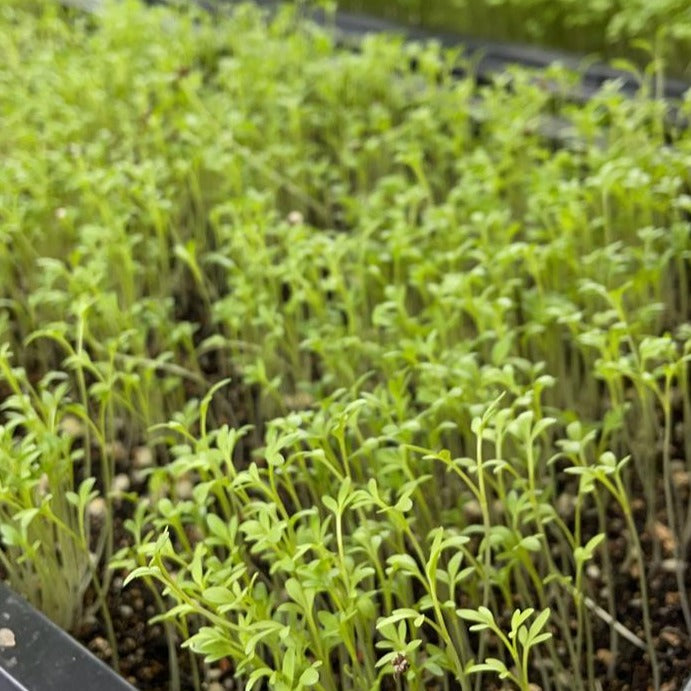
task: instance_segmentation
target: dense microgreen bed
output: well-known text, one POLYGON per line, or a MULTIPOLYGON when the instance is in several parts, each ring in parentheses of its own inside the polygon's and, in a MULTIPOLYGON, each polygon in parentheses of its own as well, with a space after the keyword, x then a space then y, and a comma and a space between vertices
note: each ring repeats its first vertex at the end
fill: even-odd
MULTIPOLYGON (((69 631, 96 617, 118 661, 113 601, 137 585, 150 588, 169 647, 169 689, 200 687, 213 669, 236 675, 243 685, 278 689, 499 688, 501 681, 519 689, 674 688, 689 661, 688 555, 691 532, 690 286, 691 134, 670 128, 666 104, 650 98, 646 84, 632 101, 610 83, 585 106, 571 105, 566 94, 578 77, 555 68, 538 76, 517 69, 486 86, 448 77, 453 55, 383 37, 367 37, 358 53, 339 50, 330 35, 283 9, 269 20, 248 5, 223 18, 121 2, 92 17, 44 3, 11 0, 0 7, 1 182, 0 199, 0 566, 9 582, 69 631), (546 117, 556 115, 568 126, 561 149, 541 134, 546 117)), ((675 122, 691 116, 687 98, 675 122)))

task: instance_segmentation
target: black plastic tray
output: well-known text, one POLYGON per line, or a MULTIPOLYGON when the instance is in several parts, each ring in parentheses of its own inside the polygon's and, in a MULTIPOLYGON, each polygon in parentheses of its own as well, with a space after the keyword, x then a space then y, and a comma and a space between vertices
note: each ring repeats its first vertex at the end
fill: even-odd
POLYGON ((25 600, 0 582, 0 629, 7 629, 0 634, 0 691, 135 691, 134 687, 35 609, 25 600), (13 644, 1 645, 13 640, 13 644))

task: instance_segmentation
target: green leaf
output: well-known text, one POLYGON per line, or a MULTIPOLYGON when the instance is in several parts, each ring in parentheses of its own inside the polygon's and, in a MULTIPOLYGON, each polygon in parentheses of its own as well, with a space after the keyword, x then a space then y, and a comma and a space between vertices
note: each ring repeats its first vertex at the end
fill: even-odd
POLYGON ((268 621, 262 621, 252 626, 252 629, 258 628, 260 630, 252 636, 246 643, 244 649, 245 655, 250 656, 254 655, 255 647, 266 637, 283 629, 283 625, 278 622, 268 621))
POLYGON ((533 614, 534 610, 535 609, 529 608, 522 611, 517 609, 513 612, 511 622, 511 630, 517 631, 522 624, 533 614))
POLYGON ((326 508, 336 515, 339 515, 339 507, 335 499, 330 496, 326 495, 322 497, 322 501, 326 508))
POLYGON ((532 641, 545 626, 550 616, 550 610, 551 609, 547 608, 538 615, 531 625, 528 634, 528 638, 532 641))
POLYGON ((305 670, 301 675, 299 679, 298 685, 307 687, 315 685, 319 682, 319 673, 315 666, 312 666, 305 670))
POLYGON ((463 619, 485 625, 486 626, 495 626, 494 618, 491 611, 487 608, 482 606, 477 609, 479 610, 467 609, 459 609, 455 612, 463 619))
POLYGON ((405 494, 399 499, 393 508, 398 511, 403 513, 409 512, 413 505, 413 503, 409 495, 410 494, 405 494))
POLYGON ((213 586, 202 591, 202 597, 210 603, 216 605, 223 605, 234 604, 238 598, 227 588, 218 586, 213 586))
POLYGON ((536 536, 526 536, 520 540, 519 545, 527 550, 531 552, 537 552, 542 549, 542 545, 540 539, 536 536))
POLYGON ((586 553, 591 556, 597 548, 603 541, 605 538, 605 533, 601 533, 596 535, 589 540, 585 546, 586 553))
POLYGON ((138 578, 146 577, 147 576, 160 578, 161 574, 160 568, 156 566, 140 566, 127 575, 123 582, 123 587, 126 586, 134 580, 138 578))
POLYGON ((540 420, 536 423, 532 431, 531 439, 535 439, 541 435, 548 428, 556 423, 556 418, 547 417, 540 420))
POLYGON ((289 646, 283 655, 282 668, 282 672, 292 687, 295 672, 296 658, 296 654, 294 646, 289 646))
MULTIPOLYGON (((416 623, 420 618, 421 616, 424 622, 424 615, 422 615, 416 610, 409 608, 400 608, 395 610, 390 616, 384 618, 380 618, 375 626, 379 631, 383 627, 394 624, 400 621, 408 619, 414 619, 416 623)), ((422 622, 419 624, 414 624, 419 627, 422 622)))
POLYGON ((349 477, 345 477, 340 486, 338 494, 338 504, 340 508, 344 507, 347 503, 351 489, 351 481, 349 477))
POLYGON ((397 554, 390 556, 387 560, 387 564, 394 570, 400 570, 406 573, 416 576, 421 577, 421 573, 418 567, 417 563, 413 557, 407 554, 397 554))
POLYGON ((264 677, 269 677, 273 672, 269 667, 263 667, 253 671, 248 678, 247 682, 245 686, 245 691, 250 691, 255 685, 258 681, 264 677))
POLYGON ((305 593, 301 584, 296 578, 289 578, 285 584, 286 591, 293 601, 304 606, 306 601, 305 597, 305 593))
POLYGON ((16 527, 10 524, 2 524, 0 527, 0 537, 2 537, 2 541, 8 546, 15 547, 22 546, 24 541, 20 532, 16 527))
POLYGON ((216 629, 207 626, 200 629, 198 633, 192 636, 183 646, 187 645, 195 652, 204 656, 204 662, 211 663, 232 655, 233 648, 229 641, 216 629))
POLYGON ((190 566, 190 573, 194 582, 200 587, 203 587, 203 559, 207 550, 205 543, 200 543, 196 545, 193 557, 190 566))
POLYGON ((504 663, 498 659, 489 657, 491 658, 486 658, 485 663, 473 664, 467 668, 467 673, 494 672, 503 675, 509 673, 504 663))
POLYGON ((20 522, 22 534, 25 535, 28 528, 31 523, 36 516, 40 512, 40 508, 29 508, 18 512, 14 515, 14 519, 20 522))
POLYGON ((550 639, 552 637, 552 633, 548 632, 544 632, 534 637, 531 641, 531 646, 534 646, 540 643, 550 639))

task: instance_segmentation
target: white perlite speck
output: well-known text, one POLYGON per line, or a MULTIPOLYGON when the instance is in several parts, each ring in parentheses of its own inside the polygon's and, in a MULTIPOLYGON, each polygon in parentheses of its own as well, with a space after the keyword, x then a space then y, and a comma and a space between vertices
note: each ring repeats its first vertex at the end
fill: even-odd
POLYGON ((8 628, 0 628, 0 647, 13 647, 16 645, 16 641, 15 636, 12 630, 8 628))

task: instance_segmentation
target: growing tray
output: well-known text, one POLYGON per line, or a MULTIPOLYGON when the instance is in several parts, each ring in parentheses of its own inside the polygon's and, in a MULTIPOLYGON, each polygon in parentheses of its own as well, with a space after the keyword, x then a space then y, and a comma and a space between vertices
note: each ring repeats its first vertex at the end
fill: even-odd
POLYGON ((136 691, 133 687, 111 669, 6 586, 0 581, 0 691, 136 691))
MULTIPOLYGON (((0 631, 0 691, 60 691, 64 690, 135 691, 133 687, 0 581, 0 630, 7 630, 4 634, 0 631)), ((485 41, 453 34, 408 27, 360 13, 339 11, 331 18, 317 12, 310 15, 315 21, 334 27, 343 42, 357 42, 366 34, 386 32, 401 35, 411 40, 435 40, 445 47, 462 47, 466 57, 477 56, 473 73, 479 82, 487 82, 513 64, 539 69, 557 62, 581 73, 581 84, 569 97, 576 101, 586 101, 608 81, 617 80, 623 93, 633 96, 641 86, 630 73, 597 63, 585 65, 584 58, 560 51, 542 49, 524 45, 485 41)), ((690 85, 682 80, 665 80, 662 96, 672 101, 681 98, 690 85)), ((88 11, 98 11, 101 0, 58 0, 65 5, 77 6, 88 11)), ((544 125, 550 138, 562 141, 564 124, 555 118, 544 125)), ((230 0, 199 0, 209 11, 230 4, 230 0)), ((276 4, 265 0, 256 0, 258 4, 271 7, 276 4)), ((691 679, 682 690, 691 691, 691 679)))

